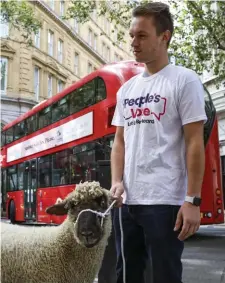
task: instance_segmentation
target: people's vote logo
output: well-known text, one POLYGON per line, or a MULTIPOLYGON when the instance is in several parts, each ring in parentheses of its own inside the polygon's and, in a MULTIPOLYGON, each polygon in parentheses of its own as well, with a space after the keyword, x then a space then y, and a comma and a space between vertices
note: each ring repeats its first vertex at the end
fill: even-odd
POLYGON ((124 99, 124 109, 125 109, 129 110, 124 113, 128 113, 125 118, 125 120, 133 119, 138 118, 150 118, 150 116, 155 116, 157 120, 159 120, 160 122, 161 117, 165 114, 166 110, 166 106, 167 100, 165 97, 162 97, 158 94, 150 95, 149 93, 145 96, 141 96, 137 98, 133 99, 124 99))

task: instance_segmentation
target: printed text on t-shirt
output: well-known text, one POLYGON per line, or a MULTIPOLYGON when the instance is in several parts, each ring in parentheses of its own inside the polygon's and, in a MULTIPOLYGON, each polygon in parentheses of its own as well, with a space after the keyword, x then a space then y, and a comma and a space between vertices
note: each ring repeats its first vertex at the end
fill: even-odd
MULTIPOLYGON (((164 97, 162 97, 158 94, 150 95, 149 93, 145 96, 141 96, 137 98, 128 99, 124 99, 124 108, 128 108, 129 109, 129 113, 128 117, 125 117, 125 120, 128 120, 132 118, 134 119, 139 117, 142 118, 146 118, 150 116, 155 116, 158 121, 160 121, 161 117, 165 114, 166 109, 166 105, 167 99, 164 97), (151 107, 152 103, 157 104, 157 107, 151 107), (145 106, 143 109, 143 105, 145 106), (134 106, 138 106, 138 108, 136 107, 134 106)), ((152 120, 148 120, 148 122, 142 119, 139 124, 142 123, 149 123, 154 124, 154 119, 152 120)), ((138 124, 137 120, 138 121, 137 119, 135 124, 135 122, 130 122, 129 121, 128 126, 138 124)))

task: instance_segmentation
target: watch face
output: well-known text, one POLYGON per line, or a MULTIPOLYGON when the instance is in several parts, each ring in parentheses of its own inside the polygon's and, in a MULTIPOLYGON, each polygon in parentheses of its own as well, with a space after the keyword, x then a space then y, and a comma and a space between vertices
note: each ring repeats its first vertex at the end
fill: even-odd
POLYGON ((193 204, 197 206, 200 206, 201 204, 201 198, 199 198, 195 197, 193 201, 193 204))

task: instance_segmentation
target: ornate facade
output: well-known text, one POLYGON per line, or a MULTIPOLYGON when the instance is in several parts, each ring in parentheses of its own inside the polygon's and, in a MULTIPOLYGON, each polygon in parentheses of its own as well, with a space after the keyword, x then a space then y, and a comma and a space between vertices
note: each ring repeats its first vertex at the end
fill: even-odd
POLYGON ((20 34, 5 24, 1 24, 1 122, 2 126, 13 120, 20 115, 26 112, 38 103, 54 95, 89 73, 107 63, 111 62, 132 59, 129 44, 118 44, 116 37, 116 32, 112 32, 114 27, 109 22, 106 17, 96 17, 96 13, 93 13, 89 21, 84 24, 79 24, 75 18, 65 22, 62 18, 68 6, 69 1, 45 1, 29 1, 29 4, 34 8, 35 14, 42 22, 42 27, 37 35, 33 37, 33 46, 28 46, 24 43, 20 34))

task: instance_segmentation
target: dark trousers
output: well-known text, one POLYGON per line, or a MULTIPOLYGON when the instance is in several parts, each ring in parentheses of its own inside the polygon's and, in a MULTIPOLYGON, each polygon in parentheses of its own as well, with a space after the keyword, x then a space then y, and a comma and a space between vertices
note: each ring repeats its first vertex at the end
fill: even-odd
MULTIPOLYGON (((126 268, 126 283, 182 283, 182 265, 181 258, 184 246, 184 243, 177 239, 178 233, 173 231, 179 206, 165 205, 123 205, 122 210, 123 240, 126 268), (146 282, 146 271, 151 271, 146 282)), ((123 264, 121 252, 121 237, 119 221, 119 210, 115 208, 114 215, 114 225, 116 241, 117 259, 116 271, 117 275, 117 283, 123 283, 123 264)))

